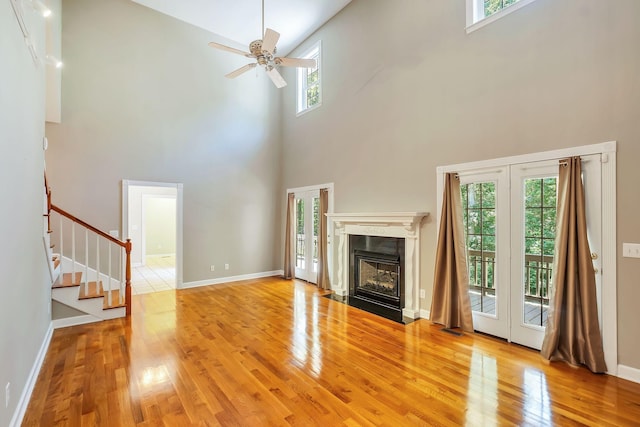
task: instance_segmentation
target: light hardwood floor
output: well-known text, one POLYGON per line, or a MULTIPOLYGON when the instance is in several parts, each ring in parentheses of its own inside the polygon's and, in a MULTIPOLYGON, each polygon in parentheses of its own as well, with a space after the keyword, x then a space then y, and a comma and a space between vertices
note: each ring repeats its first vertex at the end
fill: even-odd
POLYGON ((313 285, 271 278, 231 284, 134 296, 133 317, 56 330, 31 399, 23 425, 113 426, 268 425, 332 426, 381 425, 487 426, 498 425, 640 425, 640 384, 569 367, 562 363, 544 364, 537 352, 479 335, 453 336, 424 319, 404 326, 323 297, 313 285))

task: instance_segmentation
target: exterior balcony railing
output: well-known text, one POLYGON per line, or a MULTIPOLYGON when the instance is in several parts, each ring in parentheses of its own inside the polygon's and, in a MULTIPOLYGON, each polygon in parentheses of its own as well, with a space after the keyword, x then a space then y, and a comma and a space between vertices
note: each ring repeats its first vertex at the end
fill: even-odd
MULTIPOLYGON (((300 266, 304 264, 305 256, 305 234, 297 234, 296 243, 296 265, 300 266)), ((318 236, 313 236, 313 264, 317 263, 318 253, 318 236)))
MULTIPOLYGON (((523 283, 525 294, 525 301, 542 303, 544 305, 548 305, 552 279, 553 256, 525 254, 525 261, 523 283)), ((470 288, 484 296, 495 296, 495 284, 494 280, 496 259, 495 261, 495 252, 473 250, 469 250, 468 255, 470 288)))

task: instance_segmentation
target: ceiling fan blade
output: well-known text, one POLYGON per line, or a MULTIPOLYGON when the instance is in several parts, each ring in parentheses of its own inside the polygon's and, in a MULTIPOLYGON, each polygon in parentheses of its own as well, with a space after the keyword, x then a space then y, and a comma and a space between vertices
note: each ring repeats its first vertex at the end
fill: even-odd
POLYGON ((271 68, 270 70, 266 70, 267 75, 268 75, 276 87, 279 88, 285 87, 287 84, 286 82, 276 68, 271 68))
POLYGON ((316 68, 316 59, 293 58, 277 57, 275 60, 276 64, 289 67, 316 68))
POLYGON ((215 42, 211 42, 207 44, 210 45, 208 46, 215 48, 238 54, 247 57, 251 58, 254 56, 248 52, 243 51, 235 48, 224 45, 215 42))
POLYGON ((225 75, 227 78, 231 79, 235 78, 251 69, 256 67, 258 65, 255 63, 250 63, 240 68, 225 75))
POLYGON ((279 33, 269 28, 267 28, 264 35, 262 46, 262 50, 273 54, 277 43, 280 37, 279 33))

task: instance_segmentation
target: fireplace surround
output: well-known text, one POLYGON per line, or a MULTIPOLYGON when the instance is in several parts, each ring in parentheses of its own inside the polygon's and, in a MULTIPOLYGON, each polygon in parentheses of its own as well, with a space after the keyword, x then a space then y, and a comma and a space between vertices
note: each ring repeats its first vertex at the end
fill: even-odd
POLYGON ((402 321, 403 318, 416 319, 420 317, 420 256, 420 225, 428 213, 422 212, 395 212, 391 213, 333 213, 327 215, 334 225, 334 234, 337 241, 337 270, 333 271, 332 291, 339 296, 346 296, 350 304, 374 313, 392 318, 379 311, 387 312, 391 310, 396 321, 402 321), (356 265, 358 269, 365 268, 370 276, 358 290, 355 286, 355 278, 356 265), (375 296, 379 300, 372 308, 371 301, 375 296), (358 247, 358 242, 368 242, 362 247, 358 247), (391 288, 398 291, 391 296, 391 288), (356 253, 359 257, 356 264, 356 253))

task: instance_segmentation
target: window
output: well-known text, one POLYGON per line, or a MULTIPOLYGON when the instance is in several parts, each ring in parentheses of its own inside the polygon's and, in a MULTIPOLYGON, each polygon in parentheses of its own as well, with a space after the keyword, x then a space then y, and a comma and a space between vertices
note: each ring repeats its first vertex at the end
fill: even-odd
POLYGON ((297 109, 296 111, 298 115, 315 108, 321 105, 321 44, 319 40, 313 47, 302 56, 302 58, 316 60, 316 68, 297 68, 297 109))
POLYGON ((467 12, 467 34, 510 13, 515 11, 535 0, 466 0, 467 12))

